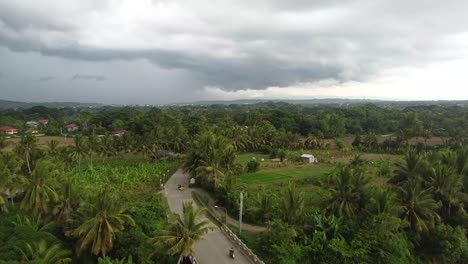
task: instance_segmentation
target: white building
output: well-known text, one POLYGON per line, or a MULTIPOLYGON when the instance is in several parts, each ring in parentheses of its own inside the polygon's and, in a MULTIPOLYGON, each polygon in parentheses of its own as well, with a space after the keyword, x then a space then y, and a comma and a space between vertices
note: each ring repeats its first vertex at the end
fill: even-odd
POLYGON ((313 156, 315 155, 309 154, 302 154, 301 157, 302 161, 306 163, 316 163, 319 161, 313 156))

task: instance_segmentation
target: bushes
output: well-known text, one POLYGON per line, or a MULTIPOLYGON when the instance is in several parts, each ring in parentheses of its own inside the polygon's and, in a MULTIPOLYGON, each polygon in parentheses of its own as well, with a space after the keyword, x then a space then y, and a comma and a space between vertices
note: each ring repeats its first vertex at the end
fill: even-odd
POLYGON ((254 159, 253 159, 249 161, 246 166, 246 170, 248 173, 252 173, 257 172, 260 166, 260 163, 254 159))
POLYGON ((272 159, 279 158, 281 162, 283 162, 287 155, 286 151, 282 150, 284 149, 272 148, 269 154, 269 158, 272 159))

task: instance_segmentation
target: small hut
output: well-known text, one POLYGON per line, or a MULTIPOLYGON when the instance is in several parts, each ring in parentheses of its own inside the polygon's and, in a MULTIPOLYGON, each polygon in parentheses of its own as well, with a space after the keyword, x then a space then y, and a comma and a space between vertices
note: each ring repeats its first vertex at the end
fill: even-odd
POLYGON ((313 156, 315 155, 309 154, 302 154, 301 157, 302 161, 306 163, 316 163, 318 160, 313 156))

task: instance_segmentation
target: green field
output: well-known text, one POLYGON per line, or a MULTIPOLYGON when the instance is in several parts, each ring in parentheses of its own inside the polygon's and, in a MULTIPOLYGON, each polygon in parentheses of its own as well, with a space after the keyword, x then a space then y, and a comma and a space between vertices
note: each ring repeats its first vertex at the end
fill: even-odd
POLYGON ((240 153, 242 154, 237 154, 236 159, 237 157, 237 162, 244 166, 251 160, 254 158, 259 162, 260 162, 261 166, 265 166, 271 164, 271 162, 269 158, 269 155, 265 154, 251 153, 240 153), (264 159, 263 161, 261 160, 264 159))
POLYGON ((334 166, 329 164, 308 164, 306 165, 299 165, 292 167, 288 166, 288 167, 281 168, 274 170, 262 171, 255 173, 251 173, 245 174, 239 177, 239 182, 246 184, 266 184, 291 181, 304 180, 316 181, 322 178, 327 173, 333 170, 334 166))
MULTIPOLYGON (((287 161, 282 163, 272 162, 266 154, 250 153, 237 154, 237 161, 244 166, 254 157, 261 165, 259 171, 255 173, 245 173, 238 178, 239 183, 255 186, 285 183, 291 181, 300 181, 303 187, 315 185, 328 173, 337 165, 331 163, 338 163, 347 164, 354 156, 355 152, 348 152, 344 153, 337 151, 315 150, 317 151, 309 151, 306 153, 313 153, 318 159, 327 159, 330 163, 307 164, 294 163, 287 161)), ((369 162, 369 175, 371 179, 371 185, 379 186, 385 184, 387 179, 376 176, 376 166, 383 160, 389 160, 390 164, 393 164, 401 159, 401 155, 362 153, 361 157, 369 162)), ((288 156, 291 157, 302 154, 302 151, 288 151, 288 156)))

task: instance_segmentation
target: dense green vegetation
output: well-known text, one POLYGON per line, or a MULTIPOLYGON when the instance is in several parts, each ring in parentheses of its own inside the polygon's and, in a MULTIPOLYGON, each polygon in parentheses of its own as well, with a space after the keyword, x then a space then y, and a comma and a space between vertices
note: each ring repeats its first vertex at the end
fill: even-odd
POLYGON ((54 147, 44 150, 37 147, 35 138, 26 134, 18 145, 15 152, 5 152, 0 154, 1 197, 0 236, 0 262, 11 263, 82 263, 124 263, 124 259, 131 258, 134 263, 173 263, 178 256, 171 257, 165 253, 165 245, 151 242, 151 238, 158 237, 169 227, 166 216, 167 210, 165 199, 159 194, 160 186, 179 166, 178 160, 152 161, 137 153, 128 153, 114 149, 105 150, 112 155, 99 158, 99 152, 92 152, 91 148, 102 143, 93 141, 93 145, 79 137, 75 137, 75 145, 64 147, 54 147), (77 155, 82 160, 78 162, 77 155))
POLYGON ((467 232, 468 228, 468 151, 465 146, 468 133, 468 112, 466 108, 454 106, 424 106, 400 108, 386 108, 370 105, 309 107, 279 103, 266 103, 257 105, 203 106, 187 106, 160 108, 135 107, 87 109, 33 107, 29 109, 0 111, 0 125, 14 125, 24 130, 14 139, 0 138, 0 263, 127 263, 174 263, 180 255, 191 255, 195 241, 201 238, 207 230, 205 225, 192 229, 201 211, 196 211, 188 204, 184 206, 184 216, 168 216, 166 201, 159 192, 161 184, 180 166, 197 179, 197 186, 205 189, 234 216, 239 212, 238 193, 244 192, 244 221, 268 226, 268 230, 253 237, 244 235, 249 246, 267 263, 461 263, 468 258, 467 232), (49 123, 38 127, 40 133, 50 136, 66 133, 73 138, 62 137, 40 144, 40 138, 25 132, 25 121, 49 118, 49 123), (319 164, 303 164, 298 155, 308 152, 319 158, 319 164), (65 132, 64 125, 73 122, 81 127, 77 132, 65 132), (125 135, 115 136, 110 133, 114 130, 126 130, 125 135))

